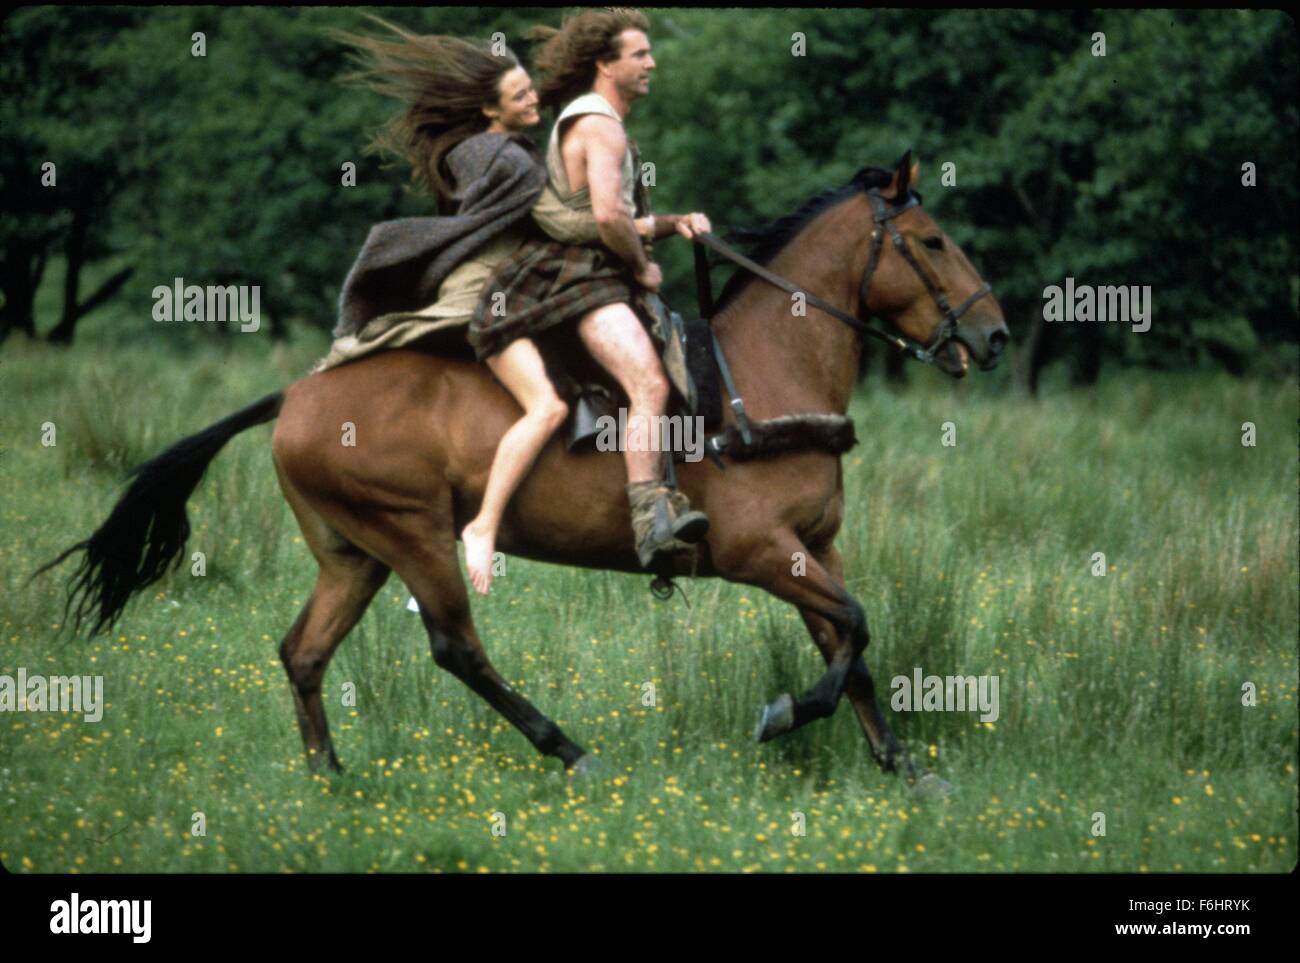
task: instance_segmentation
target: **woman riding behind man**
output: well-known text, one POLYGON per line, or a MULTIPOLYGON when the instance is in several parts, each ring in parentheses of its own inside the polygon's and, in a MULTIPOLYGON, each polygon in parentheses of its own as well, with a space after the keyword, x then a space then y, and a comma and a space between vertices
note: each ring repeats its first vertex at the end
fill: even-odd
MULTIPOLYGON (((316 370, 325 370, 383 349, 435 343, 435 337, 463 334, 488 277, 529 238, 529 216, 553 239, 568 244, 595 244, 601 241, 593 215, 563 206, 547 186, 546 168, 524 131, 539 123, 538 98, 528 74, 511 51, 447 36, 414 35, 374 17, 397 36, 391 41, 342 33, 335 35, 359 51, 360 70, 350 76, 405 105, 376 138, 371 149, 397 154, 411 164, 413 184, 435 198, 440 216, 389 221, 374 226, 345 282, 334 346, 316 370)), ((524 410, 524 415, 503 435, 494 458, 479 513, 461 533, 470 578, 477 592, 489 592, 494 542, 505 506, 548 440, 568 415, 568 405, 557 395, 533 340, 520 337, 484 361, 524 410)), ((654 219, 638 219, 637 232, 649 238, 654 219)))

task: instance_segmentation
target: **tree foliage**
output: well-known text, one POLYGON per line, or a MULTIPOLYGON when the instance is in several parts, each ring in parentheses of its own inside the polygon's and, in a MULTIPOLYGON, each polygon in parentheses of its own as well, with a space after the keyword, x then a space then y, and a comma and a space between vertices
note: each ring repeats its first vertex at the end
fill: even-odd
MULTIPOLYGON (((1296 341, 1297 62, 1294 24, 1279 11, 1068 10, 649 10, 657 68, 650 96, 634 106, 628 125, 656 172, 656 210, 705 210, 719 227, 775 218, 866 164, 888 165, 910 147, 921 157, 926 205, 995 286, 1033 381, 1041 365, 1064 355, 1079 382, 1094 379, 1103 360, 1173 367, 1213 363, 1235 370, 1296 341), (1116 327, 1043 324, 1043 288, 1068 276, 1082 283, 1151 285, 1155 307, 1151 332, 1135 337, 1116 327), (1257 186, 1243 186, 1244 164, 1255 165, 1257 186), (939 180, 948 164, 956 184, 939 180)), ((0 331, 48 329, 55 320, 30 317, 31 290, 52 256, 125 263, 131 275, 98 299, 71 291, 73 305, 114 303, 127 325, 147 323, 148 290, 179 276, 195 283, 256 283, 277 334, 289 317, 332 326, 340 284, 371 223, 431 211, 430 203, 406 190, 407 173, 361 151, 394 105, 337 81, 347 63, 326 28, 369 29, 358 8, 69 8, 21 8, 3 22, 0 245, 5 306, 0 331), (40 164, 58 163, 58 188, 40 187, 40 164), (346 162, 356 164, 356 187, 341 184, 346 162), (205 35, 206 56, 192 55, 194 33, 205 35)), ((524 56, 527 25, 559 22, 557 10, 435 8, 376 11, 413 29, 487 38, 497 29, 524 56)), ((673 298, 689 300, 689 248, 681 243, 659 245, 673 298)))

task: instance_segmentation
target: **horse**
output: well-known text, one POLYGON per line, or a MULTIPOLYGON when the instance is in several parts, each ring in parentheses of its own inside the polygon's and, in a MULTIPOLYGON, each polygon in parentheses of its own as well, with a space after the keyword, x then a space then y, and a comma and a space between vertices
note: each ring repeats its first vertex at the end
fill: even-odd
MULTIPOLYGON (((190 529, 184 506, 208 465, 231 437, 255 425, 276 421, 270 447, 278 482, 319 568, 313 591, 279 646, 311 772, 342 769, 330 738, 321 685, 331 657, 393 571, 416 599, 434 661, 488 702, 546 756, 555 756, 569 772, 584 773, 597 761, 496 672, 475 629, 456 549, 458 534, 478 509, 498 440, 521 414, 516 402, 481 363, 418 351, 394 350, 303 378, 183 440, 133 471, 133 482, 99 530, 37 571, 42 573, 78 551, 84 553, 67 589, 76 628, 93 616, 92 635, 115 624, 130 597, 180 563, 190 529)), ((755 424, 793 415, 845 416, 856 383, 867 318, 884 323, 950 376, 963 377, 972 359, 983 371, 994 367, 1009 337, 1000 306, 963 252, 925 212, 912 188, 920 173, 909 152, 891 169, 865 167, 846 185, 816 195, 790 215, 749 236, 760 267, 808 296, 803 312, 786 292, 740 269, 727 281, 710 324, 755 424), (965 299, 956 312, 949 297, 965 299)), ((846 590, 841 556, 834 543, 845 513, 841 454, 811 443, 720 467, 704 459, 679 465, 677 485, 713 520, 705 541, 698 546, 693 574, 751 585, 795 606, 828 667, 798 698, 785 693, 763 706, 755 736, 763 742, 831 715, 846 695, 879 766, 916 778, 916 769, 882 713, 864 656, 871 637, 863 606, 846 590)), ((553 437, 515 495, 501 527, 497 548, 519 557, 609 571, 642 573, 633 544, 621 455, 570 449, 553 437)), ((724 404, 725 424, 734 425, 737 415, 724 404)))

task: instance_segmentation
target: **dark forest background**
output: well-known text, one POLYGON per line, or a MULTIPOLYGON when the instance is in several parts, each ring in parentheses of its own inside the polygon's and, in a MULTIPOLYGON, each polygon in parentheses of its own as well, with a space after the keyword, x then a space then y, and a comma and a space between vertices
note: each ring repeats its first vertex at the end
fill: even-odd
MULTIPOLYGON (((650 96, 634 105, 628 126, 657 170, 654 204, 659 211, 705 210, 719 229, 771 220, 867 164, 887 166, 911 147, 921 159, 925 204, 994 286, 1016 338, 1016 379, 1032 389, 1047 366, 1059 362, 1075 384, 1092 384, 1105 364, 1291 373, 1297 341, 1297 41, 1294 21, 1277 11, 792 10, 648 9, 658 69, 650 96), (1119 325, 1047 325, 1041 319, 1042 290, 1069 275, 1086 284, 1151 284, 1155 306, 1152 329, 1138 338, 1119 325), (941 164, 955 164, 956 185, 940 184, 941 164), (792 56, 795 32, 806 37, 806 56, 792 56), (1256 186, 1243 186, 1245 164, 1254 165, 1256 186), (1094 56, 1097 32, 1105 35, 1105 56, 1094 56)), ((0 39, 0 190, 0 342, 16 335, 76 346, 84 318, 110 319, 124 337, 150 328, 151 289, 180 275, 197 284, 261 284, 265 343, 333 325, 340 283, 373 221, 432 212, 431 202, 407 190, 407 171, 361 153, 391 103, 337 81, 346 68, 343 49, 324 33, 329 26, 373 31, 360 8, 26 7, 7 16, 0 39), (57 164, 57 187, 41 187, 42 163, 57 164), (341 167, 357 164, 357 186, 341 186, 341 167), (190 54, 195 31, 206 37, 206 57, 190 54)), ((560 23, 557 9, 368 8, 411 29, 487 39, 495 30, 529 63, 523 32, 531 23, 560 23)), ((670 301, 691 304, 689 247, 661 244, 670 301)), ((230 337, 236 327, 197 327, 183 329, 195 343, 230 337)))

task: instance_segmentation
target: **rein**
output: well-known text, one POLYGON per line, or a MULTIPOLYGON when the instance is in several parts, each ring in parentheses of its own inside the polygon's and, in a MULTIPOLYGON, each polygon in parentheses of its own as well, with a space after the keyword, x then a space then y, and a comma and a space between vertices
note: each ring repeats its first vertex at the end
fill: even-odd
POLYGON ((921 202, 919 196, 911 192, 906 203, 889 206, 877 188, 866 191, 873 210, 872 250, 859 288, 861 308, 865 308, 869 287, 883 247, 882 224, 895 246, 917 274, 942 313, 945 322, 927 347, 915 344, 902 337, 875 327, 806 291, 741 254, 710 233, 696 234, 695 260, 697 296, 703 317, 712 318, 714 308, 710 274, 704 247, 709 249, 761 279, 789 293, 802 295, 807 303, 866 335, 882 340, 918 361, 933 363, 938 350, 957 333, 960 319, 978 300, 991 293, 991 287, 987 282, 953 310, 944 291, 925 272, 893 223, 893 218, 921 202))

